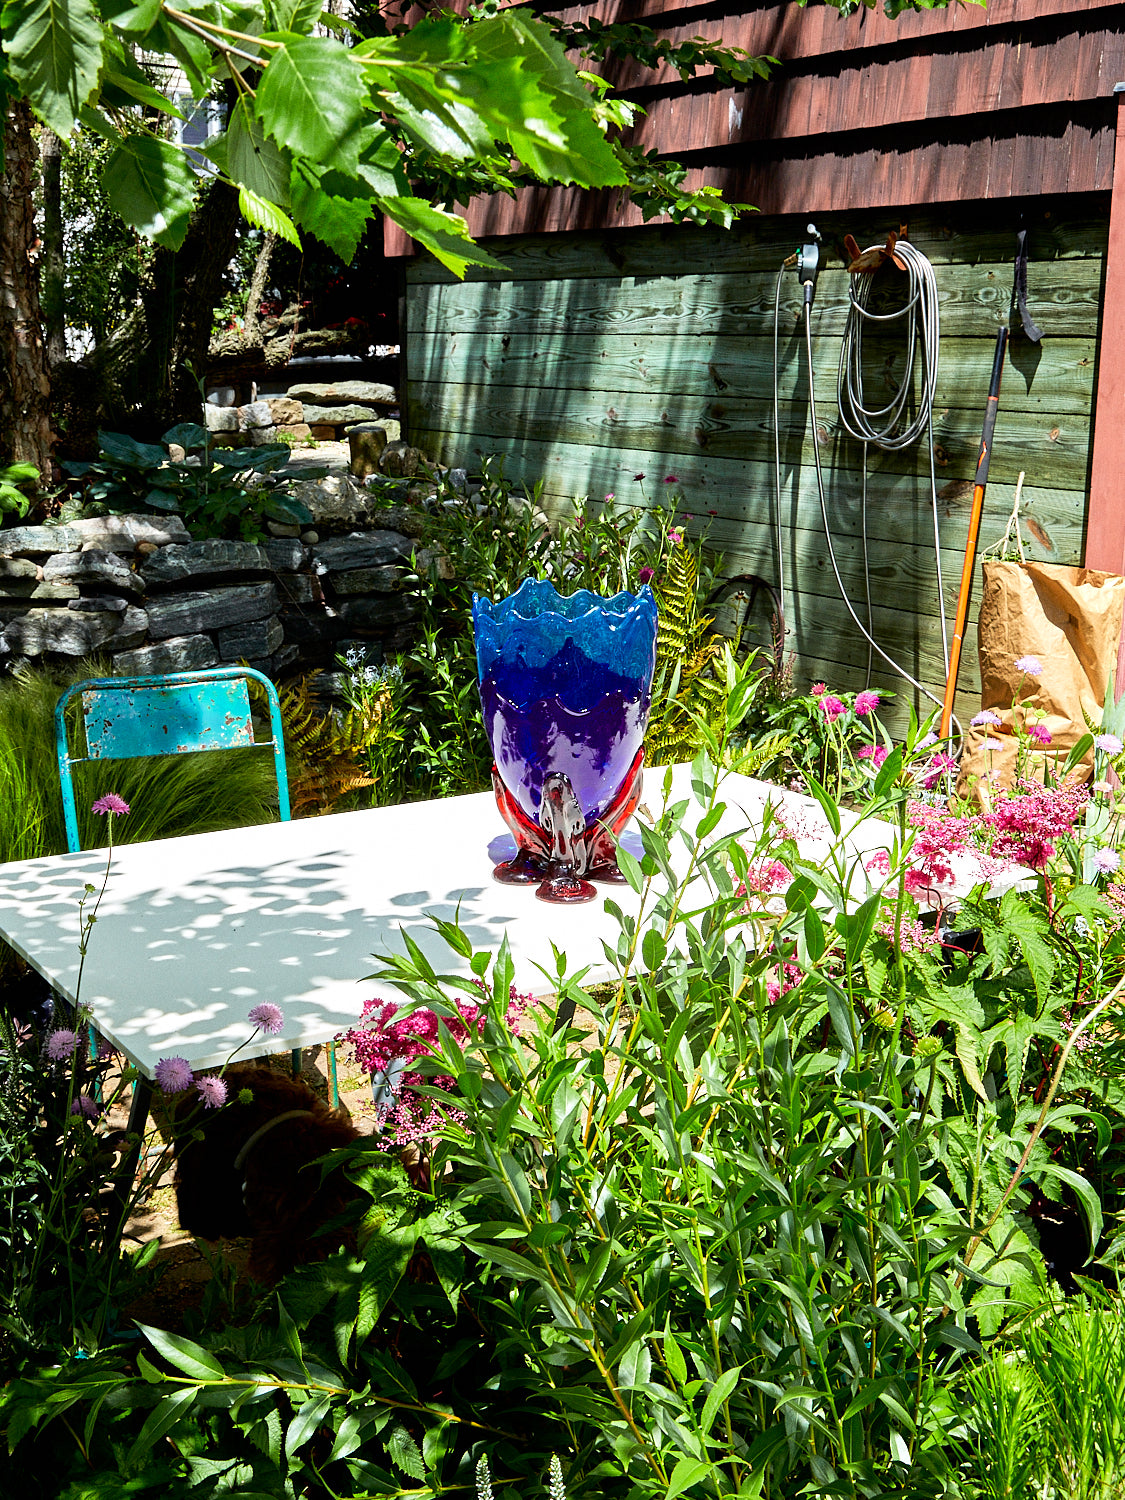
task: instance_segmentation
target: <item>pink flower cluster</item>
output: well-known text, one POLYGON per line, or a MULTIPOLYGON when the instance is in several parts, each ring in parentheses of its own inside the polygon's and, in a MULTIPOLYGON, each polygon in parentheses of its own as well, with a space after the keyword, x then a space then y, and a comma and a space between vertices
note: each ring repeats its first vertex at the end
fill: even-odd
POLYGON ((910 803, 909 819, 916 832, 911 854, 912 869, 906 879, 907 890, 916 896, 952 883, 952 855, 971 851, 983 876, 996 873, 1004 864, 1014 863, 1042 871, 1055 852, 1059 840, 1072 831, 1090 795, 1085 786, 1066 784, 1050 788, 1019 778, 1015 789, 999 791, 990 811, 968 818, 959 818, 946 811, 919 802, 910 803))
MULTIPOLYGON (((383 1123, 395 1144, 419 1143, 433 1136, 442 1124, 462 1122, 465 1112, 412 1094, 420 1083, 452 1092, 455 1081, 448 1075, 425 1076, 409 1066, 399 1074, 392 1066, 395 1062, 407 1064, 420 1057, 436 1055, 440 1027, 444 1026, 462 1048, 473 1030, 479 1035, 485 1026, 483 1005, 461 996, 453 1001, 461 1019, 440 1018, 426 1006, 415 1010, 400 1020, 394 1020, 400 1008, 395 1002, 371 998, 363 1004, 360 1025, 347 1031, 341 1039, 352 1045, 355 1061, 371 1074, 395 1079, 396 1099, 383 1115, 383 1123)), ((514 1035, 519 1035, 526 1010, 537 1002, 534 996, 517 992, 512 986, 504 1021, 514 1035)))
POLYGON ((747 871, 745 881, 738 890, 738 894, 744 896, 752 892, 764 895, 771 895, 787 889, 793 877, 787 866, 780 860, 761 860, 750 866, 747 871))

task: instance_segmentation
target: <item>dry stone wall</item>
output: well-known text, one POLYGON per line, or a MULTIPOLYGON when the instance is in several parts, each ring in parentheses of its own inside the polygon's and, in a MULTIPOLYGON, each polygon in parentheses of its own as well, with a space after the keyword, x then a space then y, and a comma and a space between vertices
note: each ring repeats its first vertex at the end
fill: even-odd
POLYGON ((234 388, 221 387, 209 393, 203 412, 206 426, 218 446, 262 446, 277 441, 279 432, 298 439, 341 440, 351 425, 375 421, 385 429, 388 441, 398 440, 402 434, 397 416, 398 398, 394 387, 383 383, 355 380, 343 380, 329 383, 306 382, 293 384, 282 397, 263 397, 241 406, 234 405, 234 388))
MULTIPOLYGON (((375 654, 403 649, 412 636, 417 606, 405 588, 413 557, 423 571, 430 559, 420 544, 422 513, 407 503, 394 510, 372 510, 370 495, 344 475, 296 486, 317 519, 300 534, 272 536, 259 544, 225 540, 193 540, 178 517, 123 514, 59 525, 0 528, 0 672, 26 662, 97 654, 110 657, 116 674, 139 675, 199 668, 244 659, 273 677, 293 666, 326 664, 343 642, 360 641, 375 654)), ((414 498, 404 484, 402 500, 414 498)))

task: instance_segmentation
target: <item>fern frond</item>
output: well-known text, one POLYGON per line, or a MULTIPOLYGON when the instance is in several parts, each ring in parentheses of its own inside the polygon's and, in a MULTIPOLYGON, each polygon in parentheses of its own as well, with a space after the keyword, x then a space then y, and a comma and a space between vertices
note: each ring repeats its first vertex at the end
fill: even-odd
POLYGON ((320 672, 314 672, 278 689, 283 728, 292 767, 290 775, 290 802, 293 815, 299 817, 329 812, 346 794, 375 784, 359 762, 378 725, 379 713, 325 710, 316 699, 313 686, 320 672))

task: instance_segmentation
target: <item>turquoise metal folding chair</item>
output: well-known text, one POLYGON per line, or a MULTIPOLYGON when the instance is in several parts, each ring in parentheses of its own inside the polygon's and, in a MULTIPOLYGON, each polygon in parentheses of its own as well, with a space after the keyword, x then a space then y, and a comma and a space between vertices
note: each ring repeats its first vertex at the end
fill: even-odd
MULTIPOLYGON (((283 734, 277 690, 268 677, 249 667, 231 666, 153 676, 90 679, 71 686, 57 701, 54 712, 57 752, 68 848, 71 853, 81 849, 71 767, 83 763, 236 748, 273 748, 281 821, 291 819, 283 734), (267 699, 271 738, 256 739, 248 694, 251 680, 261 686, 267 699), (79 698, 85 738, 84 754, 71 754, 66 714, 69 704, 79 698)), ((338 1104, 335 1046, 328 1044, 329 1086, 333 1104, 338 1104)), ((294 1074, 300 1073, 300 1049, 293 1051, 294 1074)))

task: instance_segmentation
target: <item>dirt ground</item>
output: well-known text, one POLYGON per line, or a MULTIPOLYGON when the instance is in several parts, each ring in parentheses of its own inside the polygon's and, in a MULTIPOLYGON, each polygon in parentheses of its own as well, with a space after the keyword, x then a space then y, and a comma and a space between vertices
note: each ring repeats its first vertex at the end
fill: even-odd
MULTIPOLYGON (((123 1317, 175 1331, 183 1327, 185 1313, 198 1308, 214 1272, 210 1261, 218 1257, 222 1265, 239 1277, 244 1272, 250 1244, 246 1240, 199 1242, 179 1227, 173 1183, 174 1168, 169 1154, 163 1170, 145 1194, 126 1225, 121 1248, 132 1252, 155 1240, 160 1244, 152 1266, 159 1274, 151 1289, 122 1309, 123 1317)), ((373 1133, 376 1121, 369 1076, 346 1060, 347 1047, 337 1046, 337 1078, 340 1101, 362 1134, 373 1133)), ((304 1049, 302 1077, 325 1101, 329 1096, 326 1049, 320 1046, 304 1049)), ((150 1120, 140 1170, 152 1170, 166 1151, 159 1118, 150 1120)), ((121 1104, 109 1112, 108 1125, 124 1129, 128 1121, 128 1095, 121 1104)), ((272 1059, 261 1059, 288 1073, 292 1065, 289 1052, 272 1059)))

